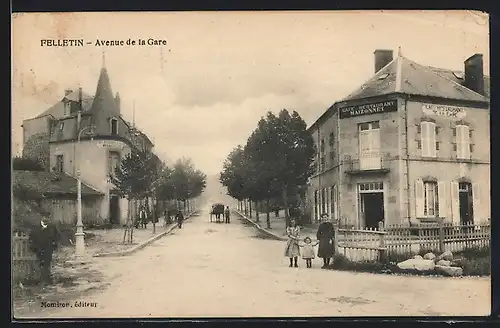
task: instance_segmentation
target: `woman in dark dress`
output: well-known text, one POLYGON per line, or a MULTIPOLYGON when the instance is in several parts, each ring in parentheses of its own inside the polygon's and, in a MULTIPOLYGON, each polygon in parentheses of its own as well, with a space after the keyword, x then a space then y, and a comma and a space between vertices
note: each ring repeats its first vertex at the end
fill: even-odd
POLYGON ((318 228, 317 234, 317 238, 319 242, 318 251, 318 257, 323 258, 324 263, 322 267, 323 269, 328 268, 330 263, 330 259, 334 256, 334 247, 333 240, 335 237, 335 233, 333 224, 328 220, 328 215, 326 214, 321 215, 322 222, 318 228))

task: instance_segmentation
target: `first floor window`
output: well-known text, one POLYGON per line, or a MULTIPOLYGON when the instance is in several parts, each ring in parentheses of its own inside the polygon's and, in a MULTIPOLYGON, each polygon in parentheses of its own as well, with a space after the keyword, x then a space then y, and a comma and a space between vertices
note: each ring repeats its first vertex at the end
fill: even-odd
POLYGON ((439 211, 438 210, 438 190, 437 183, 435 182, 424 182, 424 216, 431 217, 438 216, 439 211))
POLYGON ((57 155, 56 158, 56 163, 55 168, 56 172, 63 172, 64 170, 64 160, 63 155, 57 155))

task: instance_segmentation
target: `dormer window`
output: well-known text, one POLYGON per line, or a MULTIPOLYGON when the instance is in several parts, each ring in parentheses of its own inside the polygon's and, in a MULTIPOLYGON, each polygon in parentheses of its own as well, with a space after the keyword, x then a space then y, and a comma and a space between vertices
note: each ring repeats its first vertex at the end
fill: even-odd
POLYGON ((65 116, 69 116, 70 115, 71 107, 71 102, 69 101, 65 101, 64 104, 64 114, 65 116))
POLYGON ((381 75, 378 77, 378 80, 382 80, 386 79, 389 75, 388 73, 385 73, 381 75))
POLYGON ((118 120, 116 118, 112 118, 110 121, 110 131, 112 135, 117 135, 118 133, 118 120))

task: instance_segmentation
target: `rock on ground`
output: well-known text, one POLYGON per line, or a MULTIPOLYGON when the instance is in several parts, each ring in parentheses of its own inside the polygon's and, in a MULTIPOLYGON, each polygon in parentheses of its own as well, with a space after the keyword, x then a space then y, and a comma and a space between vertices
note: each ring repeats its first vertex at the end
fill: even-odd
POLYGON ((436 271, 446 275, 449 276, 455 277, 460 276, 463 274, 463 269, 459 267, 455 267, 447 266, 436 265, 435 267, 436 271))
POLYGON ((434 260, 436 258, 435 254, 434 254, 431 252, 427 253, 423 256, 424 259, 429 260, 434 260))
POLYGON ((404 261, 397 264, 398 268, 404 270, 412 270, 425 271, 429 271, 434 269, 435 265, 434 261, 430 260, 418 259, 410 259, 405 261, 404 261))
POLYGON ((451 266, 451 262, 446 260, 440 260, 436 262, 436 266, 447 266, 447 267, 451 266))
POLYGON ((453 253, 450 251, 445 251, 435 259, 436 261, 443 260, 452 261, 453 259, 453 253))

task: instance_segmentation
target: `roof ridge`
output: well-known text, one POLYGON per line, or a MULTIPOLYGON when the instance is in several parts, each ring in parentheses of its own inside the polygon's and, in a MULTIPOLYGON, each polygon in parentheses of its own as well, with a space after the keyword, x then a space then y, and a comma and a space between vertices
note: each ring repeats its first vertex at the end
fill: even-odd
POLYGON ((419 66, 423 69, 434 74, 451 82, 459 88, 469 91, 477 95, 478 95, 486 100, 488 99, 483 95, 458 83, 439 73, 431 69, 430 68, 417 63, 410 59, 406 58, 404 58, 414 64, 419 66))
POLYGON ((362 90, 364 86, 375 80, 381 75, 383 75, 382 72, 386 69, 398 59, 398 57, 396 57, 378 71, 368 79, 363 82, 360 86, 350 93, 345 97, 340 100, 340 102, 348 100, 351 96, 360 90, 362 90))

